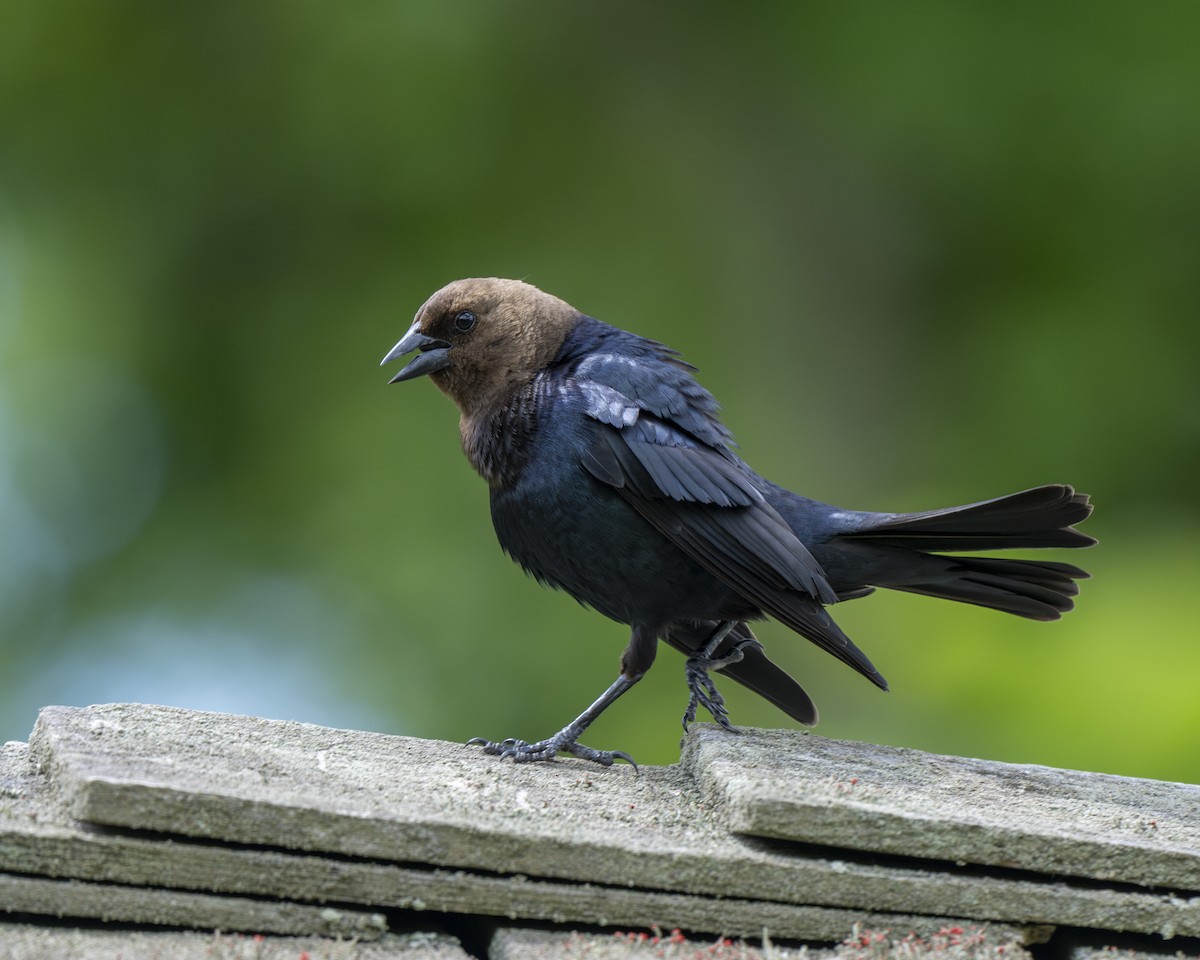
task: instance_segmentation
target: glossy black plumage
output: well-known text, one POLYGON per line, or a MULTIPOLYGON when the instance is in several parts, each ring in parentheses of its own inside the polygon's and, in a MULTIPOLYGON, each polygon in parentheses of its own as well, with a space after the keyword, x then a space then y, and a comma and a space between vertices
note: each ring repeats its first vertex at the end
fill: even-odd
POLYGON ((735 454, 714 400, 673 350, 581 314, 567 304, 517 280, 458 280, 432 296, 386 361, 420 349, 395 380, 426 374, 460 406, 463 450, 489 484, 494 525, 502 548, 535 577, 634 629, 617 684, 573 724, 545 742, 484 742, 487 749, 520 760, 545 759, 562 750, 606 763, 623 756, 578 745, 579 732, 652 665, 658 638, 689 656, 690 714, 698 701, 725 723, 723 706, 706 673, 714 668, 751 688, 803 723, 815 723, 817 711, 803 689, 766 657, 745 621, 771 615, 885 689, 884 678, 830 617, 825 605, 868 594, 876 585, 972 603, 1036 619, 1053 619, 1071 607, 1082 569, 1056 562, 942 556, 934 551, 1087 546, 1095 541, 1071 527, 1091 513, 1088 499, 1064 485, 1052 485, 977 504, 909 515, 846 511, 802 497, 758 476, 735 454))

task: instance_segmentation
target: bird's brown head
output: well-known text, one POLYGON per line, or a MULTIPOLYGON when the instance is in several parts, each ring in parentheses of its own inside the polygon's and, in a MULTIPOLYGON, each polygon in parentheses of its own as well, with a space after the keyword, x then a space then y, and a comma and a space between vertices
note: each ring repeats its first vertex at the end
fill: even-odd
POLYGON ((417 312, 411 328, 381 362, 386 363, 417 350, 421 352, 390 380, 394 383, 426 375, 456 403, 466 417, 506 400, 552 361, 581 314, 567 303, 521 281, 495 278, 473 278, 454 281, 433 294, 417 312))

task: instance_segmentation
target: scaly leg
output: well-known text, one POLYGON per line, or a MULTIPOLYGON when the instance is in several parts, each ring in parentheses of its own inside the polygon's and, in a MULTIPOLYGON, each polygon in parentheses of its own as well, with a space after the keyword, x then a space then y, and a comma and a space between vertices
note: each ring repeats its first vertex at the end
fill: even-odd
POLYGON ((703 706, 720 725, 730 730, 734 729, 728 718, 723 699, 709 675, 709 670, 719 670, 742 660, 746 649, 751 646, 762 647, 758 640, 752 638, 739 641, 721 658, 713 658, 716 652, 732 630, 738 625, 738 621, 722 621, 716 628, 703 647, 686 662, 685 673, 690 693, 689 701, 682 720, 685 732, 694 720, 698 706, 703 706))

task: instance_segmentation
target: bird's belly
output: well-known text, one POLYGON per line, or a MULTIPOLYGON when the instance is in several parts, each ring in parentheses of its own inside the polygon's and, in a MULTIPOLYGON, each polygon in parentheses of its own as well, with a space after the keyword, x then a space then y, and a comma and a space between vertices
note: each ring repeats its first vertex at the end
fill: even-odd
POLYGON ((492 515, 499 541, 506 552, 540 582, 560 589, 618 622, 660 624, 683 620, 743 619, 756 613, 725 584, 676 548, 615 492, 581 473, 570 483, 551 486, 524 484, 512 491, 492 491, 492 515))

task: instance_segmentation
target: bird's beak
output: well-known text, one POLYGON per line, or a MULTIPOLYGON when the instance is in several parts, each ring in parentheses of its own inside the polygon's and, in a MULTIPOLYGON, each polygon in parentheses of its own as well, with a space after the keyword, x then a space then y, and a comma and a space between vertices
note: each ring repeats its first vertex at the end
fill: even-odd
POLYGON ((381 362, 381 366, 416 350, 421 350, 420 354, 403 367, 388 383, 395 383, 411 379, 443 369, 449 364, 451 344, 447 341, 430 337, 419 331, 419 321, 414 323, 405 335, 387 354, 381 362))

